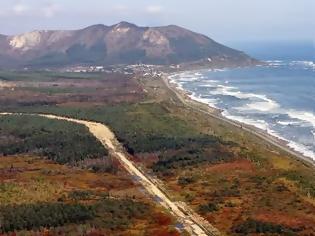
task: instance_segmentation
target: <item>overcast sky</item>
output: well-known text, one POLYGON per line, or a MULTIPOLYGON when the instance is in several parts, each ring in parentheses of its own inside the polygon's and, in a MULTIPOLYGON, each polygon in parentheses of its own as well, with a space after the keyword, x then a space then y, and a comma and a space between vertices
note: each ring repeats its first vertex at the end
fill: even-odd
POLYGON ((122 21, 128 21, 145 26, 176 24, 207 35, 215 39, 227 42, 231 41, 276 40, 315 40, 315 0, 191 0, 92 0, 0 0, 0 34, 14 34, 37 29, 75 29, 98 23, 109 25, 122 21))

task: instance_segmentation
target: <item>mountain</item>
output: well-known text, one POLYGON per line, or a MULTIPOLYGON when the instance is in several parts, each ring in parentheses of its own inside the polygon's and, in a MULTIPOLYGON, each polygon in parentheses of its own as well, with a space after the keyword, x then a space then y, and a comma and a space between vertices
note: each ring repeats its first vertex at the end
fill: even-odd
POLYGON ((162 27, 139 27, 133 24, 126 22, 122 22, 111 26, 99 25, 95 25, 79 30, 46 30, 29 32, 21 35, 11 36, 0 35, 0 66, 18 65, 19 66, 55 66, 81 64, 100 64, 104 65, 121 64, 134 64, 138 63, 155 64, 175 64, 197 62, 204 62, 212 65, 231 66, 244 66, 258 63, 244 53, 224 46, 205 36, 174 25, 162 27))

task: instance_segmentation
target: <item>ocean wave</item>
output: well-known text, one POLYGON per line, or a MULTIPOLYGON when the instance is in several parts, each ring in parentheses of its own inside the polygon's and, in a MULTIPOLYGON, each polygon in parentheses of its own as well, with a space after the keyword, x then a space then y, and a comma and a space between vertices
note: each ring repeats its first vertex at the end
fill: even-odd
POLYGON ((303 154, 305 156, 312 158, 314 161, 315 159, 315 152, 311 150, 302 144, 296 143, 298 142, 288 141, 288 146, 297 152, 303 154))
POLYGON ((172 79, 177 81, 186 82, 190 82, 203 79, 207 78, 200 73, 185 72, 183 73, 176 74, 176 76, 171 78, 172 79))
POLYGON ((195 81, 201 78, 198 77, 192 76, 184 76, 186 77, 183 76, 181 77, 176 81, 185 82, 190 82, 195 81))
POLYGON ((315 65, 314 61, 293 61, 288 64, 291 66, 301 66, 305 69, 310 69, 315 70, 315 65))
MULTIPOLYGON (((222 114, 225 117, 229 119, 249 125, 256 127, 281 140, 286 142, 288 147, 301 154, 314 160, 315 160, 315 152, 313 151, 308 147, 304 145, 291 140, 289 140, 285 138, 274 130, 270 128, 270 126, 266 121, 262 120, 256 120, 241 116, 233 115, 232 115, 227 111, 223 111, 222 114)), ((315 130, 313 133, 315 140, 315 130)))
POLYGON ((312 112, 300 111, 294 110, 290 110, 286 113, 290 116, 289 117, 303 121, 308 123, 314 127, 315 127, 315 114, 311 113, 312 112))
POLYGON ((249 109, 256 110, 263 112, 266 112, 273 111, 279 108, 281 106, 278 103, 270 99, 265 99, 265 101, 252 103, 251 104, 247 104, 247 106, 249 109))
POLYGON ((236 98, 241 99, 251 100, 252 102, 245 105, 245 106, 237 108, 239 110, 255 110, 265 112, 269 111, 274 110, 280 107, 280 105, 275 101, 269 98, 265 95, 251 93, 247 93, 239 91, 236 87, 226 86, 222 85, 218 85, 216 90, 212 91, 211 94, 214 95, 220 95, 231 96, 236 98))
POLYGON ((212 72, 223 72, 227 70, 228 69, 210 69, 207 71, 212 72))
POLYGON ((213 69, 213 72, 222 72, 226 71, 226 69, 213 69))
POLYGON ((241 99, 248 99, 259 96, 255 94, 249 93, 245 93, 237 90, 238 88, 230 86, 218 85, 216 90, 212 91, 211 94, 216 95, 223 95, 230 96, 241 99), (235 91, 236 90, 238 91, 235 91))
POLYGON ((268 65, 266 66, 274 67, 278 67, 287 65, 287 63, 283 61, 279 60, 270 60, 266 61, 268 65))
POLYGON ((193 91, 191 95, 188 96, 192 99, 199 102, 209 105, 210 107, 217 108, 216 106, 219 101, 217 100, 219 99, 211 98, 203 97, 200 95, 198 95, 194 92, 193 91))
POLYGON ((214 88, 212 87, 216 88, 217 86, 218 85, 210 84, 202 84, 198 86, 201 87, 207 87, 214 88))
POLYGON ((185 90, 183 87, 183 83, 179 83, 177 79, 176 78, 180 75, 178 74, 174 74, 176 75, 172 75, 168 77, 169 83, 174 84, 177 89, 181 90, 185 90))
POLYGON ((235 108, 241 111, 253 110, 263 112, 267 112, 274 111, 279 108, 280 108, 280 105, 276 102, 270 99, 265 98, 264 101, 250 103, 245 105, 241 107, 235 108))
POLYGON ((225 110, 225 111, 222 112, 222 115, 227 118, 233 120, 246 124, 251 125, 257 128, 261 129, 265 131, 268 131, 269 129, 269 125, 266 121, 262 120, 255 120, 247 117, 235 115, 230 114, 229 112, 225 110))
POLYGON ((313 151, 308 147, 307 146, 300 143, 296 142, 295 141, 284 138, 283 136, 279 134, 275 131, 269 131, 269 135, 270 134, 275 137, 286 142, 288 147, 289 147, 293 150, 301 154, 314 160, 315 160, 315 152, 313 151))
POLYGON ((283 63, 283 61, 281 60, 268 60, 265 62, 270 63, 283 63))
POLYGON ((301 123, 302 122, 294 121, 277 121, 277 123, 283 126, 292 126, 299 125, 300 127, 301 123))
MULTIPOLYGON (((232 110, 223 110, 222 115, 229 119, 253 126, 266 132, 271 135, 280 139, 286 142, 287 146, 300 153, 315 160, 314 146, 309 143, 309 139, 305 144, 303 140, 298 140, 298 137, 289 138, 285 135, 286 130, 285 126, 293 126, 298 129, 301 127, 307 128, 311 127, 315 127, 315 114, 308 111, 289 110, 281 107, 279 103, 268 96, 263 94, 257 94, 249 92, 243 92, 239 90, 239 88, 231 86, 230 83, 225 83, 225 80, 221 81, 217 80, 201 79, 195 73, 181 74, 173 78, 174 83, 178 85, 180 89, 183 89, 183 85, 187 84, 191 81, 191 77, 200 79, 197 84, 189 89, 191 93, 190 98, 213 107, 221 109, 223 102, 219 96, 230 96, 240 100, 235 104, 243 104, 238 107, 232 107, 232 110), (199 93, 198 88, 202 87, 210 88, 207 90, 203 90, 199 93), (179 80, 183 77, 188 77, 188 81, 179 80), (261 118, 255 119, 255 113, 260 115, 256 117, 263 117, 261 118), (233 114, 235 111, 240 113, 233 114), (268 119, 273 116, 271 120, 268 119)), ((314 138, 314 144, 315 142, 315 129, 311 129, 312 134, 310 138, 314 138)), ((281 60, 274 63, 283 63, 281 60)))

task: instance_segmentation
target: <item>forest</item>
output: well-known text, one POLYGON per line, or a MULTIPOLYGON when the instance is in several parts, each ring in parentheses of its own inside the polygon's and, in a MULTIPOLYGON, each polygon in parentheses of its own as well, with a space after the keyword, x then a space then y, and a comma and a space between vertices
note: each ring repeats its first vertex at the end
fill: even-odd
POLYGON ((86 127, 64 121, 58 121, 45 118, 23 115, 25 116, 0 116, 0 153, 4 156, 25 153, 33 153, 38 154, 44 157, 62 164, 74 164, 85 159, 93 159, 106 157, 108 153, 106 149, 102 145, 95 137, 91 135, 86 127))
POLYGON ((298 232, 302 230, 297 228, 293 229, 282 225, 259 221, 251 219, 248 219, 243 223, 239 225, 234 227, 234 232, 240 234, 245 235, 257 233, 258 234, 271 234, 284 235, 291 236, 296 235, 296 232, 298 232))
POLYGON ((133 219, 138 219, 147 215, 150 209, 149 205, 142 204, 129 199, 124 199, 118 200, 106 198, 104 199, 89 205, 77 202, 73 203, 54 202, 48 203, 43 203, 0 206, 0 216, 1 222, 0 232, 4 233, 25 230, 37 230, 43 227, 48 228, 61 226, 72 223, 89 223, 100 228, 105 228, 113 230, 121 229, 125 229, 132 223, 133 219))

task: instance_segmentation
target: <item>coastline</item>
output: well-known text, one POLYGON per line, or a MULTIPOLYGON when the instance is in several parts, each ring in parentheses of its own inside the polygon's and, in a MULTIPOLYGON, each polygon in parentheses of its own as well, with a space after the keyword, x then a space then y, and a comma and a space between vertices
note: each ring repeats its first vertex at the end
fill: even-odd
POLYGON ((221 114, 225 111, 222 110, 196 100, 191 97, 189 91, 182 89, 178 88, 178 86, 170 81, 170 76, 176 73, 165 73, 162 77, 162 79, 167 87, 167 88, 171 90, 184 105, 196 111, 210 116, 213 118, 240 129, 254 135, 259 138, 272 145, 289 154, 295 158, 302 161, 315 167, 315 160, 307 156, 305 156, 292 148, 288 146, 288 142, 282 139, 254 126, 230 119, 229 119, 221 114))

